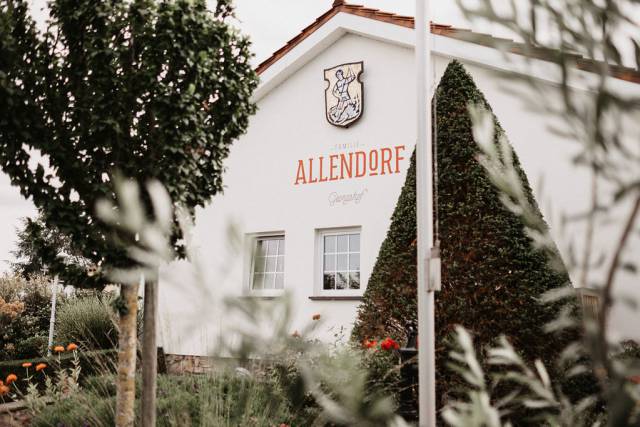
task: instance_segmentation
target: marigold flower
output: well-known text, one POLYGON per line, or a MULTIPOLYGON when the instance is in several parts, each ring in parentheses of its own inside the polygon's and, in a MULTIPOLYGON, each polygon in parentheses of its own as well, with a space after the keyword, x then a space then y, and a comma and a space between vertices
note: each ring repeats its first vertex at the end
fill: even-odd
POLYGON ((32 366, 32 363, 30 362, 23 362, 21 366, 25 368, 28 368, 32 366))
POLYGON ((68 345, 66 349, 68 351, 73 351, 77 349, 78 347, 75 343, 72 343, 68 344, 68 345))
POLYGON ((53 351, 59 353, 64 352, 65 350, 63 346, 58 345, 53 348, 53 351))
POLYGON ((319 313, 317 313, 313 315, 312 318, 315 321, 320 320, 321 316, 319 313))
POLYGON ((8 375, 6 379, 6 384, 9 385, 14 382, 18 379, 17 375, 16 375, 12 373, 8 375))
POLYGON ((45 363, 40 363, 36 365, 35 369, 36 371, 40 371, 46 368, 47 366, 47 364, 45 363))
POLYGON ((10 388, 4 385, 0 385, 0 396, 3 396, 10 392, 10 388))

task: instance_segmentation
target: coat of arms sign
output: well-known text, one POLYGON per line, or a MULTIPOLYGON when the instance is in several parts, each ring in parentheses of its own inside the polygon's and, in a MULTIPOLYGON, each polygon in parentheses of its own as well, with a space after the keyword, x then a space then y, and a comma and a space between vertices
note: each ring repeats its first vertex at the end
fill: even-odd
POLYGON ((333 125, 341 127, 347 127, 352 124, 361 117, 363 109, 363 83, 358 79, 363 70, 363 61, 359 62, 349 63, 343 64, 324 70, 324 79, 328 82, 328 86, 325 90, 325 112, 328 122, 333 125))

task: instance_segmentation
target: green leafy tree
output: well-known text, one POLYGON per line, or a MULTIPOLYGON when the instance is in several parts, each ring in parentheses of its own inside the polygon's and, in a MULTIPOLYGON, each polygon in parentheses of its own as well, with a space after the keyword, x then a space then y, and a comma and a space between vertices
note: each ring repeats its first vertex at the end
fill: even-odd
MULTIPOLYGON (((192 212, 222 189, 223 162, 229 153, 230 144, 245 131, 254 107, 250 99, 258 80, 249 63, 250 42, 229 24, 233 9, 229 0, 220 0, 208 11, 205 0, 113 0, 53 0, 48 3, 49 17, 45 31, 38 30, 25 0, 1 0, 0 5, 0 165, 24 196, 31 199, 40 210, 45 226, 54 228, 69 239, 70 249, 97 266, 130 267, 132 262, 123 248, 129 237, 115 233, 95 216, 94 206, 97 200, 114 198, 112 182, 115 173, 139 181, 157 180, 163 183, 174 203, 192 212)), ((117 425, 131 425, 133 421, 133 372, 135 361, 136 286, 122 286, 121 331, 117 425)), ((50 273, 88 287, 99 287, 106 283, 106 275, 67 270, 55 257, 47 261, 50 273)), ((180 232, 176 225, 170 238, 179 253, 180 232)), ((147 280, 146 293, 149 302, 155 298, 155 285, 147 280)), ((146 333, 155 334, 154 323, 145 321, 146 333)), ((146 348, 145 353, 155 355, 156 349, 146 348)), ((153 423, 152 414, 143 421, 153 423)))
MULTIPOLYGON (((26 217, 22 219, 22 225, 17 230, 16 249, 11 253, 17 261, 11 262, 11 268, 14 273, 26 278, 36 275, 46 274, 49 270, 47 262, 53 259, 58 271, 63 268, 65 277, 75 279, 84 277, 92 266, 90 262, 80 254, 73 254, 71 248, 71 241, 68 236, 63 235, 54 228, 45 224, 40 216, 34 219, 26 217)), ((72 281, 68 285, 82 287, 83 281, 78 282, 72 281)))
MULTIPOLYGON (((442 290, 436 294, 436 352, 438 397, 441 405, 453 391, 459 380, 445 369, 449 348, 447 340, 456 325, 462 325, 473 334, 477 348, 484 348, 503 333, 521 351, 526 360, 542 359, 548 367, 564 346, 566 338, 544 333, 544 326, 559 314, 556 306, 539 304, 538 299, 545 291, 569 285, 569 276, 550 267, 545 253, 534 250, 520 218, 506 208, 485 170, 478 162, 479 148, 474 140, 468 108, 471 103, 490 109, 488 103, 460 62, 453 61, 448 66, 439 84, 434 102, 435 120, 437 131, 437 237, 440 241, 442 262, 442 290)), ((358 314, 354 335, 358 340, 389 335, 396 338, 403 335, 406 323, 416 321, 417 314, 415 154, 414 155, 385 240, 382 245, 358 314)), ((536 205, 525 175, 514 158, 532 206, 536 205)), ((503 133, 497 120, 493 117, 497 134, 503 133)), ((536 214, 543 220, 536 206, 536 214)))

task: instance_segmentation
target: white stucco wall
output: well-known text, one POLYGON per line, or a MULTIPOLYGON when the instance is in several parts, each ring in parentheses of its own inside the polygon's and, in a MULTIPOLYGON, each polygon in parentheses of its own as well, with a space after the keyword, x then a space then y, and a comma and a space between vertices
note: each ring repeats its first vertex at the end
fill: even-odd
MULTIPOLYGON (((354 34, 346 34, 314 57, 282 83, 259 100, 257 114, 252 118, 248 133, 235 144, 226 163, 225 194, 216 198, 208 207, 197 212, 194 240, 206 284, 204 288, 194 286, 193 266, 179 261, 163 271, 164 277, 161 283, 161 343, 169 354, 206 354, 215 350, 218 337, 238 321, 224 314, 221 301, 224 296, 241 296, 247 294, 250 257, 247 236, 252 233, 277 232, 285 234, 286 244, 284 287, 292 294, 295 321, 292 329, 302 328, 316 312, 326 321, 318 334, 321 339, 331 341, 342 326, 347 337, 355 317, 358 301, 317 301, 308 299, 316 294, 316 229, 361 226, 361 267, 363 285, 370 274, 403 183, 415 141, 413 49, 354 34), (405 145, 400 173, 295 186, 297 160, 345 152, 390 147, 405 145), (347 130, 329 125, 324 116, 324 92, 323 69, 360 60, 364 61, 365 106, 362 119, 347 130), (360 203, 329 206, 331 193, 346 194, 365 191, 360 203)), ((542 192, 536 194, 543 213, 553 227, 559 227, 557 212, 577 213, 588 206, 588 175, 570 165, 577 146, 550 131, 549 125, 561 123, 556 118, 530 110, 521 99, 536 95, 521 82, 515 90, 504 82, 490 65, 462 62, 488 100, 516 151, 533 188, 542 176, 546 184, 542 192)), ((615 311, 614 328, 623 335, 632 336, 637 333, 624 312, 615 311)), ((439 79, 451 57, 435 56, 434 76, 439 79)), ((601 234, 604 247, 613 242, 616 236, 601 234)), ((622 289, 631 289, 634 278, 628 277, 622 289)), ((579 229, 571 229, 571 237, 579 236, 579 229)))

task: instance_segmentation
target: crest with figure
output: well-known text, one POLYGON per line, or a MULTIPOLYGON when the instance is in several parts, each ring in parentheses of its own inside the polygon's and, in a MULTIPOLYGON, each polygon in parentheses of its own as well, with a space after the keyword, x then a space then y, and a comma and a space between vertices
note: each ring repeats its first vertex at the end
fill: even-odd
POLYGON ((351 63, 343 64, 324 70, 324 79, 329 83, 325 91, 325 111, 328 122, 333 125, 341 127, 347 127, 352 124, 361 117, 363 109, 363 83, 358 79, 363 70, 363 61, 351 63))

